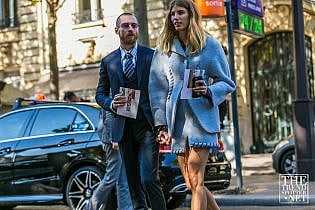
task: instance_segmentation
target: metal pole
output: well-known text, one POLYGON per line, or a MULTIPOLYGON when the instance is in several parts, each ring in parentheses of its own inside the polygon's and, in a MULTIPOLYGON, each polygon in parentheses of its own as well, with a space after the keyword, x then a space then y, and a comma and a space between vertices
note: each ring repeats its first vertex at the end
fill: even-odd
MULTIPOLYGON (((233 119, 234 137, 235 154, 237 182, 238 193, 243 187, 242 169, 241 156, 240 146, 239 133, 238 115, 237 104, 237 87, 236 89, 232 94, 232 115, 233 119)), ((229 64, 231 75, 232 80, 234 81, 236 86, 236 77, 234 61, 234 47, 233 36, 232 17, 231 0, 225 0, 226 11, 227 21, 228 43, 229 57, 229 64)))
POLYGON ((309 174, 310 181, 315 181, 315 148, 314 135, 314 117, 313 102, 309 98, 308 80, 305 61, 305 42, 303 12, 303 5, 302 0, 292 0, 294 38, 295 60, 295 91, 296 99, 293 103, 294 123, 295 146, 297 173, 300 174, 309 174))

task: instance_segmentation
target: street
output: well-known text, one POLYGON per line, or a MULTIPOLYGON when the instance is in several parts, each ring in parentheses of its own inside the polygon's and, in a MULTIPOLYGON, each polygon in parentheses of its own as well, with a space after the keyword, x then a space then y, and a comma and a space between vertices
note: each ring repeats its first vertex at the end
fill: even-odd
MULTIPOLYGON (((272 163, 271 154, 261 154, 259 155, 249 155, 243 156, 242 162, 243 162, 243 175, 244 185, 245 197, 241 198, 242 195, 234 195, 233 190, 236 186, 236 177, 232 175, 231 184, 229 188, 216 193, 216 198, 219 204, 221 210, 264 210, 268 209, 273 210, 288 210, 292 209, 299 210, 315 210, 315 208, 312 196, 310 198, 310 202, 313 206, 307 206, 297 205, 293 206, 276 204, 272 203, 273 200, 278 198, 278 189, 279 187, 278 182, 279 178, 272 168, 272 163), (263 198, 267 195, 275 197, 269 202, 262 202, 258 200, 263 198), (254 196, 254 200, 251 196, 254 196)), ((13 209, 15 210, 70 210, 66 206, 60 205, 53 205, 49 206, 19 206, 13 209)), ((177 208, 176 210, 189 210, 190 197, 188 194, 184 207, 177 208)), ((310 184, 310 195, 314 194, 315 185, 310 184)))
MULTIPOLYGON (((286 210, 290 209, 301 210, 315 210, 315 207, 305 206, 237 206, 239 207, 231 206, 224 206, 219 208, 222 210, 263 210, 267 209, 274 210, 286 210)), ((56 205, 52 206, 19 206, 13 209, 16 210, 68 210, 70 209, 66 207, 61 205, 56 205)), ((180 208, 175 209, 177 210, 189 210, 191 209, 187 207, 184 207, 180 208)))

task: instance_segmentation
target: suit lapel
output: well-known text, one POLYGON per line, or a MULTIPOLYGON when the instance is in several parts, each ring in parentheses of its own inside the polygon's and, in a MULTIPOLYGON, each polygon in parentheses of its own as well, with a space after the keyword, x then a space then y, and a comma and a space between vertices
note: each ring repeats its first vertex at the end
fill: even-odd
POLYGON ((121 53, 119 47, 115 52, 115 54, 113 60, 112 59, 113 64, 112 66, 116 69, 112 69, 117 73, 120 83, 120 84, 124 84, 124 76, 123 69, 121 61, 121 53))
POLYGON ((143 63, 145 55, 143 55, 142 47, 139 44, 138 46, 137 53, 136 70, 138 82, 138 87, 142 86, 141 85, 141 82, 142 74, 144 66, 143 63))

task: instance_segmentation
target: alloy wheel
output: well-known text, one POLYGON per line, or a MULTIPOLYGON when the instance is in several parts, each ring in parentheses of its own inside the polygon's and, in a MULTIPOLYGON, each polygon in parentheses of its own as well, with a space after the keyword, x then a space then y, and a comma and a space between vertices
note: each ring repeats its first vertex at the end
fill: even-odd
POLYGON ((102 173, 98 168, 94 167, 83 167, 73 173, 68 181, 67 186, 66 194, 67 202, 71 210, 83 210, 84 208, 87 204, 95 189, 96 189, 100 182, 102 178, 102 173))
POLYGON ((280 167, 281 167, 281 173, 288 174, 295 174, 296 172, 296 162, 294 149, 290 151, 286 152, 283 156, 280 167))

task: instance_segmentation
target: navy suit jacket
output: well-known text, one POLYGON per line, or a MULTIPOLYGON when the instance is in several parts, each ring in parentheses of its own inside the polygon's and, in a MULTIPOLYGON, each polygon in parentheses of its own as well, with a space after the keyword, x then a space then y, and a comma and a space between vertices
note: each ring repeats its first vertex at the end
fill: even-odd
MULTIPOLYGON (((121 60, 121 53, 119 47, 101 60, 98 85, 95 98, 97 103, 104 109, 111 112, 111 104, 114 96, 119 93, 120 87, 125 87, 124 75, 121 60)), ((152 59, 154 51, 152 49, 139 45, 138 45, 137 49, 137 53, 136 70, 138 82, 138 88, 141 92, 140 96, 139 107, 141 107, 146 118, 152 129, 153 129, 153 118, 151 112, 149 99, 148 92, 148 87, 149 73, 152 59)), ((112 131, 112 142, 120 142, 122 138, 124 130, 125 122, 125 117, 114 114, 113 118, 112 131)))

